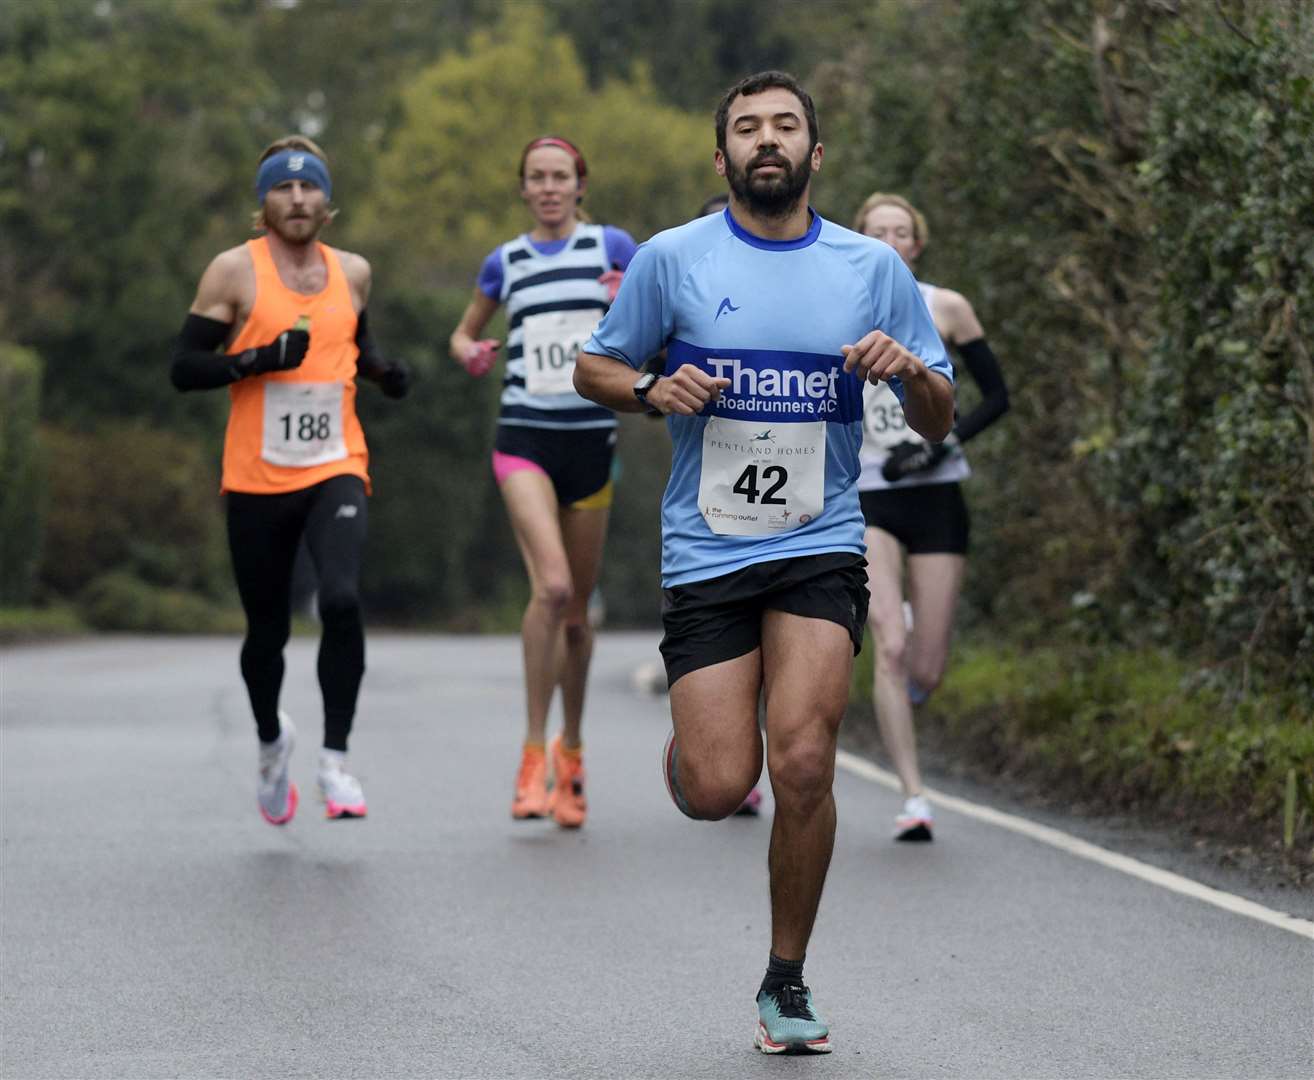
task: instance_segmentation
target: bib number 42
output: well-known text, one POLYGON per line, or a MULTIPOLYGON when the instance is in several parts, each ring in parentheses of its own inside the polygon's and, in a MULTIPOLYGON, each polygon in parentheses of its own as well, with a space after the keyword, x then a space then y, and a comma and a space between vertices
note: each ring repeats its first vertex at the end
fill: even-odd
POLYGON ((744 468, 732 487, 732 491, 743 496, 749 504, 760 503, 764 505, 786 505, 787 500, 775 494, 788 483, 788 471, 781 465, 768 465, 760 469, 760 480, 762 484, 768 485, 764 491, 759 487, 759 467, 757 463, 751 463, 744 468))

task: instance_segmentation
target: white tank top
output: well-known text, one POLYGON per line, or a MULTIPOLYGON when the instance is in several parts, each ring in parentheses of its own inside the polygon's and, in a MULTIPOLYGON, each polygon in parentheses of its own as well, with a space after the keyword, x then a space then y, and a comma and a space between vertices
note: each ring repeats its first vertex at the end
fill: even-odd
MULTIPOLYGON (((961 446, 955 446, 949 455, 934 468, 893 483, 886 481, 881 470, 892 448, 900 442, 926 443, 924 439, 907 426, 900 402, 887 383, 869 384, 864 389, 863 440, 860 457, 861 469, 857 485, 859 491, 895 489, 961 481, 969 476, 971 471, 961 446)), ((930 312, 934 317, 937 287, 919 281, 918 286, 930 312)))

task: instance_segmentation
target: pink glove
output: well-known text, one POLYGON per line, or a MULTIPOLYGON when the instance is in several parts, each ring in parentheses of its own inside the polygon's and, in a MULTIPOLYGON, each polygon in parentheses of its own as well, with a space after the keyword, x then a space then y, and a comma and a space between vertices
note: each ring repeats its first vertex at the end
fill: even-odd
POLYGON ((485 339, 473 343, 467 348, 463 360, 464 366, 469 374, 473 377, 481 377, 489 371, 496 361, 496 353, 501 341, 497 339, 485 339))
POLYGON ((623 271, 613 269, 607 271, 598 278, 598 282, 607 287, 607 304, 614 303, 624 275, 623 271))

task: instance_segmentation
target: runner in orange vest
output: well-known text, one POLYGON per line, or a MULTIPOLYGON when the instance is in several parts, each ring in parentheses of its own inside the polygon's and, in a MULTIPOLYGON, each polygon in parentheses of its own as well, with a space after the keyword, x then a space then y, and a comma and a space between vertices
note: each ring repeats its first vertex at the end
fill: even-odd
POLYGON ((260 739, 258 791, 259 811, 270 824, 286 824, 295 814, 299 793, 288 772, 296 731, 278 703, 284 669, 283 650, 290 632, 292 567, 303 536, 316 570, 322 634, 317 664, 326 720, 317 781, 329 818, 364 817, 367 807, 360 783, 344 767, 364 664, 364 634, 357 587, 367 520, 368 451, 355 408, 357 374, 378 383, 387 396, 400 399, 409 389, 410 374, 403 362, 383 360, 370 336, 366 312, 372 273, 364 257, 320 244, 318 235, 334 214, 326 155, 311 139, 290 135, 271 144, 261 155, 255 188, 261 204, 253 224, 264 234, 218 255, 207 267, 174 351, 171 376, 179 391, 228 387, 232 402, 223 451, 222 490, 226 495, 229 545, 248 628, 240 659, 260 739))

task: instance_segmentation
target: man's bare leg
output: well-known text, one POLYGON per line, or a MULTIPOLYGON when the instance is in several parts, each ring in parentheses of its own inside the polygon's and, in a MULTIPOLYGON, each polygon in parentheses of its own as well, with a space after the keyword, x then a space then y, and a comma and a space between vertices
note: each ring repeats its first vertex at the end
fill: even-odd
POLYGON ((834 622, 768 610, 763 619, 762 669, 766 695, 767 761, 776 803, 769 857, 772 917, 772 954, 781 959, 802 962, 812 930, 833 848, 837 816, 832 791, 838 730, 847 703, 852 664, 852 642, 848 630, 834 622))
POLYGON ((669 691, 678 761, 676 781, 693 817, 716 821, 734 812, 759 779, 763 761, 762 741, 757 720, 762 681, 762 650, 756 648, 748 654, 687 673, 676 680, 669 691))

